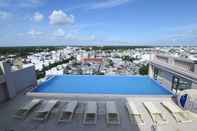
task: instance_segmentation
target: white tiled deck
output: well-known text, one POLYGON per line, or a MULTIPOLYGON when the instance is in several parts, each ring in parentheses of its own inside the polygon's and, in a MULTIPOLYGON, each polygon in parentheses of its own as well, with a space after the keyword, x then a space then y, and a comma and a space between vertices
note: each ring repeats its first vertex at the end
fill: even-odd
MULTIPOLYGON (((161 108, 163 113, 164 113, 168 120, 168 124, 160 127, 159 131, 195 131, 197 128, 197 118, 192 115, 193 122, 191 123, 177 124, 176 122, 167 110, 160 105, 159 103, 164 100, 172 99, 168 97, 131 97, 130 99, 134 101, 139 110, 144 112, 145 118, 145 126, 138 128, 135 123, 131 123, 128 118, 126 110, 124 106, 126 101, 126 98, 116 98, 116 99, 108 97, 109 98, 96 97, 98 98, 87 98, 89 97, 83 98, 55 98, 61 101, 78 100, 80 104, 76 111, 78 113, 74 115, 72 122, 58 124, 57 122, 62 105, 61 103, 55 108, 47 121, 41 122, 35 121, 31 119, 33 114, 36 109, 24 120, 18 120, 12 117, 16 111, 18 106, 32 99, 32 97, 21 94, 16 97, 16 98, 5 103, 0 105, 0 131, 57 131, 93 131, 91 130, 98 131, 118 131, 122 130, 127 131, 139 131, 137 130, 146 131, 152 131, 152 122, 151 118, 146 110, 142 104, 145 101, 151 101, 157 104, 161 108), (84 104, 88 101, 96 101, 98 104, 98 119, 96 125, 83 125, 82 120, 84 119, 82 114, 84 110, 84 104), (116 125, 110 126, 106 124, 105 115, 105 102, 109 100, 113 100, 116 102, 120 115, 121 125, 116 125)), ((43 99, 55 99, 48 97, 48 98, 44 97, 43 99)))

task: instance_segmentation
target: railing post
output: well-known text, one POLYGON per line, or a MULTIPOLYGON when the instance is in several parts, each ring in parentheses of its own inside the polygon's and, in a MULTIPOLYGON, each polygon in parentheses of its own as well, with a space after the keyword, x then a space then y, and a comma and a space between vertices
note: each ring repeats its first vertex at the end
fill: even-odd
POLYGON ((152 59, 153 60, 155 56, 154 54, 150 54, 149 59, 149 67, 148 74, 150 78, 153 78, 154 68, 152 64, 151 63, 152 59))
POLYGON ((194 61, 194 73, 197 74, 197 61, 194 61))
POLYGON ((168 64, 173 65, 174 65, 174 58, 172 57, 168 57, 168 64))
MULTIPOLYGON (((197 61, 194 61, 194 73, 197 74, 197 61)), ((192 85, 191 85, 193 89, 197 89, 197 83, 192 82, 192 85)))
POLYGON ((154 72, 153 77, 156 81, 158 78, 159 69, 158 68, 154 68, 154 72))
POLYGON ((149 63, 149 67, 148 74, 150 78, 153 78, 153 74, 154 70, 152 65, 153 64, 149 63))

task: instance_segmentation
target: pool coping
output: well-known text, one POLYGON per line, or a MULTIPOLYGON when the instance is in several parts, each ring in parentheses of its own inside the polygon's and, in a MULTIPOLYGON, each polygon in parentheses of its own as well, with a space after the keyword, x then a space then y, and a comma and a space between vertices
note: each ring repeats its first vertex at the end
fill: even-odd
MULTIPOLYGON (((106 97, 114 98, 118 98, 135 97, 175 97, 175 95, 173 91, 172 91, 164 85, 159 82, 159 81, 152 78, 147 75, 144 76, 138 75, 135 76, 133 77, 147 77, 153 81, 159 86, 163 88, 172 94, 163 95, 165 94, 158 95, 156 94, 142 94, 144 95, 138 94, 111 94, 103 93, 105 94, 99 93, 91 93, 93 94, 87 93, 59 93, 39 92, 33 92, 33 90, 34 90, 40 86, 44 84, 59 75, 55 75, 50 77, 42 83, 41 83, 34 88, 33 88, 25 94, 28 96, 37 97, 84 97, 82 98, 89 97, 103 97, 108 98, 106 97)), ((87 77, 90 75, 67 75, 70 76, 87 76, 87 77)), ((116 78, 116 75, 106 75, 109 76, 115 76, 116 78)), ((134 76, 133 75, 126 75, 126 76, 130 76, 132 77, 134 76)), ((95 76, 99 76, 101 75, 97 75, 95 76)), ((125 75, 124 76, 121 77, 125 77, 125 75)), ((122 76, 117 76, 120 77, 122 76)))
POLYGON ((31 92, 27 92, 26 94, 27 96, 38 97, 61 97, 59 98, 64 97, 69 97, 74 98, 81 97, 85 98, 88 97, 88 98, 90 97, 95 98, 93 97, 99 98, 103 97, 108 98, 119 98, 134 97, 156 97, 154 98, 159 97, 174 97, 174 95, 135 95, 137 94, 133 95, 129 95, 113 94, 98 94, 94 93, 96 94, 80 93, 43 93, 35 92, 37 93, 31 92))

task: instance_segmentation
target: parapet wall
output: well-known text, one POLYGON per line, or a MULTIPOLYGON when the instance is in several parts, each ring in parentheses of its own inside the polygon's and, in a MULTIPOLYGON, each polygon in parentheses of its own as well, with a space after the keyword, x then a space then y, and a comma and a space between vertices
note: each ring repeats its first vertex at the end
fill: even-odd
POLYGON ((4 76, 0 76, 0 103, 6 101, 8 99, 8 95, 6 83, 3 77, 4 76))
POLYGON ((13 75, 11 76, 13 80, 12 82, 14 82, 14 86, 16 91, 16 93, 18 93, 22 91, 26 88, 31 86, 35 86, 36 84, 36 75, 34 69, 34 67, 32 66, 27 68, 26 68, 12 72, 11 74, 13 75))
POLYGON ((14 71, 11 70, 11 67, 9 63, 3 63, 3 69, 4 77, 6 82, 8 94, 8 97, 11 98, 15 97, 17 94, 18 93, 24 90, 29 87, 35 86, 37 83, 36 74, 34 66, 29 67, 22 69, 14 71))
POLYGON ((149 72, 149 76, 153 78, 155 73, 156 75, 158 71, 157 71, 158 69, 163 71, 164 72, 168 74, 167 77, 163 76, 170 82, 172 82, 173 78, 174 77, 175 77, 187 80, 188 81, 191 83, 191 88, 193 88, 197 89, 197 61, 194 61, 189 59, 177 57, 161 54, 152 54, 152 56, 150 58, 149 72))
POLYGON ((165 64, 171 64, 169 65, 175 66, 189 72, 197 73, 197 62, 195 61, 190 60, 185 58, 176 57, 165 55, 160 54, 156 54, 152 57, 151 61, 158 61, 163 63, 163 64, 167 63, 165 64))

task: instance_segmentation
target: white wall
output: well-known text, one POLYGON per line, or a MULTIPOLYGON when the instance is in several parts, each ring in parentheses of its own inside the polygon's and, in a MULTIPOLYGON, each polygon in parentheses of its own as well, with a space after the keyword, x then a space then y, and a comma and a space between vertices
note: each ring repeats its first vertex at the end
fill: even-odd
POLYGON ((6 84, 5 81, 0 81, 0 103, 6 101, 8 98, 8 93, 6 88, 6 84))
POLYGON ((34 86, 37 84, 36 74, 34 66, 29 67, 19 70, 15 71, 11 71, 11 67, 9 63, 3 63, 4 73, 5 80, 7 85, 8 94, 9 98, 12 98, 16 96, 17 94, 18 93, 29 87, 34 86))

